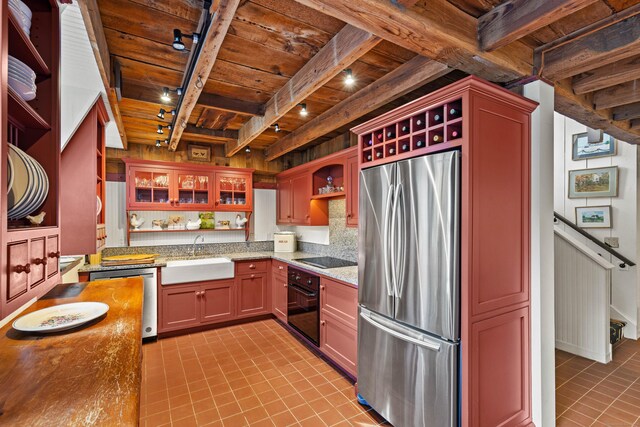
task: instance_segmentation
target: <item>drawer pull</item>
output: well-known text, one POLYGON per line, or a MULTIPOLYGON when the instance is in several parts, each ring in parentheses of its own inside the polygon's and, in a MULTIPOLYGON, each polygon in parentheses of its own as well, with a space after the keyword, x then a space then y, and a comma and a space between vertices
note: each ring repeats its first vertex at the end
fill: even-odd
POLYGON ((45 258, 37 258, 33 259, 33 264, 38 265, 46 265, 47 263, 47 259, 45 258))
POLYGON ((26 273, 30 273, 30 264, 28 263, 24 265, 17 265, 14 267, 14 271, 17 273, 21 273, 25 272, 26 273))
POLYGON ((249 267, 249 269, 254 269, 256 268, 255 264, 250 264, 249 267))
POLYGON ((253 279, 255 278, 255 274, 251 274, 250 278, 253 279))

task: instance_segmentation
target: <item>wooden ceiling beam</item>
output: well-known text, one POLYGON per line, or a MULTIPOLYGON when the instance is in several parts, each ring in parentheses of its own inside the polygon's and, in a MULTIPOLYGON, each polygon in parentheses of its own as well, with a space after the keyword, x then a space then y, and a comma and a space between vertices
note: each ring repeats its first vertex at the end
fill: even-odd
POLYGON ((178 106, 174 129, 172 129, 169 150, 175 151, 179 143, 184 127, 186 127, 193 109, 196 105, 211 71, 233 18, 241 0, 222 0, 219 5, 213 16, 205 34, 201 41, 200 51, 193 68, 193 72, 186 82, 183 89, 184 93, 180 105, 178 106))
POLYGON ((640 79, 640 55, 636 55, 615 63, 606 65, 587 72, 581 75, 577 76, 573 79, 573 88, 575 93, 582 94, 599 90, 610 87, 636 79, 640 79))
POLYGON ((640 118, 640 102, 631 104, 625 105, 613 108, 612 113, 613 120, 625 120, 636 119, 640 118))
POLYGON ((339 32, 311 59, 267 102, 264 116, 257 116, 252 118, 240 129, 238 141, 234 143, 227 143, 226 156, 231 157, 251 142, 280 118, 318 89, 379 43, 381 39, 363 30, 347 25, 339 32))
POLYGON ((566 79, 555 84, 555 104, 554 108, 557 112, 573 119, 593 129, 600 129, 618 139, 629 143, 640 144, 640 136, 636 131, 631 129, 628 121, 614 121, 610 116, 612 110, 594 110, 590 96, 581 95, 577 95, 573 92, 570 79, 566 79))
POLYGON ((239 114, 254 116, 264 116, 266 106, 263 104, 247 101, 235 99, 219 95, 202 92, 200 96, 198 104, 208 107, 239 114))
POLYGON ((445 65, 421 56, 417 56, 390 73, 352 95, 325 112, 301 126, 268 148, 266 152, 266 160, 271 161, 316 139, 367 114, 372 111, 417 88, 448 73, 452 70, 445 65))
POLYGON ((213 140, 218 141, 236 141, 238 137, 238 130, 233 130, 211 129, 199 127, 190 124, 183 130, 183 136, 188 137, 186 136, 195 135, 203 137, 209 137, 213 140))
POLYGON ((118 104, 118 98, 115 89, 112 84, 111 60, 102 22, 99 8, 96 0, 87 0, 78 2, 78 3, 87 33, 103 84, 109 103, 124 149, 126 150, 128 145, 127 136, 118 104))
POLYGON ((538 69, 538 73, 545 78, 556 81, 623 60, 623 59, 640 54, 640 4, 628 8, 617 14, 612 15, 573 33, 549 44, 536 48, 534 61, 538 69))
POLYGON ((593 93, 593 102, 595 110, 600 110, 638 102, 640 102, 640 88, 637 81, 633 81, 597 91, 593 93))
POLYGON ((446 0, 430 0, 410 9, 394 5, 392 1, 378 0, 295 0, 304 5, 372 33, 399 46, 466 72, 496 82, 506 82, 530 75, 532 70, 531 62, 532 49, 519 41, 493 52, 484 52, 478 47, 477 36, 477 19, 465 13, 446 0))
POLYGON ((490 51, 497 49, 515 41, 535 31, 600 0, 508 0, 498 5, 478 19, 478 38, 481 50, 490 51))

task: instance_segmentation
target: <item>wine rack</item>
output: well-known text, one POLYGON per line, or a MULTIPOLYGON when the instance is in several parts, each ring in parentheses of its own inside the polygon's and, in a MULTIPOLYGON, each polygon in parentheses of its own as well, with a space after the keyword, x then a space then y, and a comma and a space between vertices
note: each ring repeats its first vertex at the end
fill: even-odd
POLYGON ((463 103, 461 97, 450 101, 428 106, 423 109, 408 116, 404 117, 360 137, 361 157, 361 163, 367 166, 387 162, 417 155, 428 152, 430 147, 443 144, 455 145, 463 139, 463 103))

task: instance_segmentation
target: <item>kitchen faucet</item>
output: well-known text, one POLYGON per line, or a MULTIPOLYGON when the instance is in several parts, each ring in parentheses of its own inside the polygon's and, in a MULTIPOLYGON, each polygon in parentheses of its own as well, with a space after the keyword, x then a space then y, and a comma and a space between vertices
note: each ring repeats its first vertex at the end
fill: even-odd
POLYGON ((201 243, 204 243, 204 239, 203 235, 197 235, 194 240, 192 251, 192 256, 195 256, 196 252, 196 248, 197 242, 199 238, 201 239, 201 243))

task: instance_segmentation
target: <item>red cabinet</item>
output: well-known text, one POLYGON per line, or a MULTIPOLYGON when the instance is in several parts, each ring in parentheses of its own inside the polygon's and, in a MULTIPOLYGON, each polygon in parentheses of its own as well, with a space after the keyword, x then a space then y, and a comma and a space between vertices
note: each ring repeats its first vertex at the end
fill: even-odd
POLYGON ((272 275, 271 279, 272 295, 272 312, 282 323, 287 323, 288 286, 287 273, 287 264, 279 261, 273 260, 272 263, 272 275))
POLYGON ((346 223, 347 227, 358 227, 359 188, 359 176, 358 153, 356 148, 353 151, 346 160, 346 178, 347 176, 346 185, 346 223))
POLYGON ((291 179, 286 178, 284 179, 278 179, 276 186, 277 189, 276 194, 276 220, 277 224, 291 224, 292 206, 292 186, 291 179))
POLYGON ((276 195, 277 209, 277 223, 288 225, 328 225, 328 204, 326 199, 312 200, 312 194, 311 189, 312 181, 312 177, 307 170, 296 170, 295 174, 286 173, 282 174, 277 177, 277 191, 276 195))
POLYGON ((226 321, 235 318, 235 288, 233 279, 197 283, 161 286, 159 321, 159 331, 163 332, 179 330, 211 323, 226 321))
POLYGON ((235 266, 236 270, 237 314, 238 318, 250 317, 260 315, 271 313, 271 298, 268 275, 270 260, 261 260, 257 261, 251 260, 249 261, 236 262, 235 266))
POLYGON ((186 168, 184 163, 177 163, 124 159, 127 166, 127 210, 172 210, 183 211, 187 210, 244 211, 252 211, 252 179, 253 169, 236 169, 198 165, 190 165, 186 168))
POLYGON ((246 172, 216 171, 215 176, 215 188, 214 203, 216 211, 246 211, 251 210, 252 204, 252 174, 246 172))
POLYGON ((357 288, 348 284, 322 277, 320 288, 321 292, 320 299, 321 308, 320 317, 320 350, 354 377, 357 375, 357 315, 358 307, 357 288))

